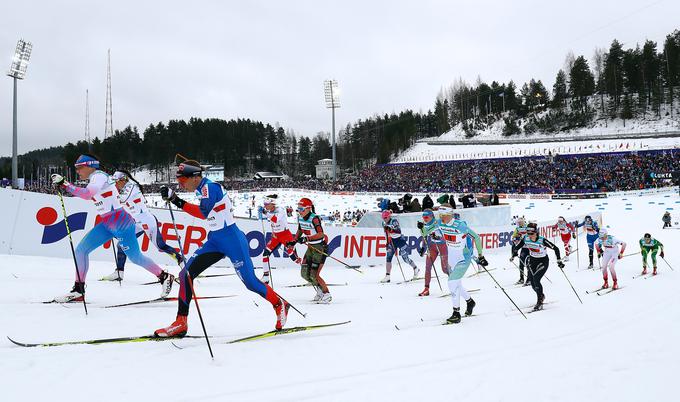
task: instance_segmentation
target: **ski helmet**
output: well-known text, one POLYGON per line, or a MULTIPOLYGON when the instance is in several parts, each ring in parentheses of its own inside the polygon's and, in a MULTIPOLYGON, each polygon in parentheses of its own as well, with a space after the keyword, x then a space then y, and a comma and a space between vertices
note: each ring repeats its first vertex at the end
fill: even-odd
POLYGON ((592 217, 590 215, 586 215, 585 217, 585 221, 592 221, 592 217))
POLYGON ((117 171, 113 173, 112 177, 115 181, 126 180, 127 178, 126 174, 125 173, 120 171, 117 171))
POLYGON ((100 165, 100 163, 98 159, 93 155, 89 154, 83 154, 79 156, 74 165, 76 168, 84 166, 90 167, 95 169, 99 169, 100 165))
POLYGON ((645 233, 644 236, 645 239, 651 239, 651 234, 649 233, 645 233))
POLYGON ((422 216, 426 223, 434 219, 435 217, 434 213, 430 208, 426 209, 422 212, 422 216))
POLYGON ((201 176, 203 170, 201 166, 198 162, 191 160, 187 160, 187 161, 180 163, 177 169, 176 176, 177 178, 184 177, 188 178, 193 177, 201 176))
POLYGON ((608 232, 607 229, 603 228, 601 229, 600 229, 599 233, 599 237, 606 237, 608 236, 608 232))
POLYGON ((559 222, 564 222, 565 220, 566 219, 562 216, 559 216, 558 219, 559 222))
POLYGON ((265 196, 264 202, 265 206, 266 204, 270 204, 277 205, 278 197, 278 195, 276 194, 273 194, 265 196))
POLYGON ((392 212, 389 210, 384 210, 383 212, 382 210, 381 216, 383 220, 387 220, 391 218, 392 212))
POLYGON ((439 206, 438 210, 441 216, 451 216, 453 213, 453 209, 450 204, 446 203, 444 203, 439 206))
POLYGON ((308 208, 313 208, 313 203, 311 199, 304 197, 306 198, 301 198, 297 204, 298 208, 297 207, 298 212, 302 212, 308 208))
POLYGON ((538 233, 538 228, 536 223, 534 222, 532 222, 527 225, 527 233, 530 234, 538 233))

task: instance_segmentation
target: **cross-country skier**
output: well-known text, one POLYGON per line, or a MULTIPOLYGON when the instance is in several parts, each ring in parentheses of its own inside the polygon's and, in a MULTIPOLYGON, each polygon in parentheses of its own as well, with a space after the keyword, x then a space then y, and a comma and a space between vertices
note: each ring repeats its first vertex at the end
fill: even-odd
POLYGON ((316 215, 313 203, 309 198, 301 198, 297 204, 298 220, 298 228, 295 238, 298 243, 307 244, 307 250, 302 259, 301 268, 301 276, 314 287, 316 294, 312 301, 322 304, 328 304, 333 300, 328 287, 320 274, 325 262, 327 251, 327 237, 323 230, 321 217, 316 215))
POLYGON ((270 283, 270 256, 280 245, 284 245, 285 251, 296 264, 300 264, 301 260, 298 256, 295 249, 295 241, 292 234, 287 227, 287 214, 285 209, 277 205, 278 201, 278 194, 273 194, 265 197, 264 206, 258 206, 258 218, 261 220, 267 220, 271 223, 272 236, 265 248, 262 259, 264 272, 262 279, 263 283, 270 283))
MULTIPOLYGON (((465 316, 471 316, 476 303, 467 292, 462 283, 462 279, 471 263, 475 247, 477 252, 478 264, 487 267, 488 263, 483 255, 482 247, 480 238, 473 230, 469 228, 466 222, 460 219, 460 214, 455 213, 450 204, 444 203, 438 209, 441 219, 439 227, 447 246, 449 271, 448 276, 448 285, 451 292, 453 308, 453 314, 447 319, 447 323, 457 323, 461 322, 460 307, 460 300, 461 296, 466 302, 465 316)), ((437 232, 433 232, 429 235, 435 240, 439 240, 437 232)))
MULTIPOLYGON (((159 230, 157 218, 152 214, 147 206, 145 197, 141 191, 138 183, 128 172, 116 171, 112 176, 116 187, 119 192, 119 198, 121 203, 125 209, 134 219, 136 223, 135 228, 136 236, 139 237, 145 234, 153 245, 161 252, 168 254, 179 264, 182 260, 182 255, 172 247, 166 244, 159 230)), ((117 245, 116 266, 116 270, 112 273, 102 278, 102 280, 109 281, 123 281, 124 268, 127 258, 120 243, 117 245)))
POLYGON ((528 274, 530 282, 537 296, 537 302, 533 309, 534 311, 542 309, 545 298, 541 281, 549 266, 549 260, 546 250, 551 248, 556 254, 557 264, 560 268, 564 268, 564 264, 560 257, 560 251, 558 247, 538 233, 537 224, 532 222, 527 225, 527 233, 512 248, 513 257, 517 255, 517 251, 523 248, 528 250, 529 254, 527 261, 528 274))
POLYGON ((599 237, 595 243, 598 253, 598 258, 602 256, 602 272, 604 282, 601 289, 605 289, 609 287, 607 269, 609 268, 613 280, 612 289, 614 290, 618 289, 617 278, 615 267, 617 260, 622 258, 626 247, 626 243, 619 240, 613 236, 609 235, 605 228, 599 230, 599 237))
POLYGON ((650 255, 652 260, 653 270, 652 275, 657 275, 657 263, 656 256, 660 248, 660 257, 664 259, 664 247, 662 243, 656 239, 652 237, 650 233, 645 233, 643 238, 641 238, 639 242, 643 263, 643 270, 641 275, 645 275, 647 272, 647 256, 650 255))
POLYGON ((583 226, 586 233, 586 239, 589 250, 589 264, 588 269, 593 269, 593 257, 594 243, 598 238, 598 234, 600 230, 598 225, 596 221, 594 221, 590 215, 586 215, 583 222, 577 224, 577 228, 583 226))
POLYGON ((113 238, 117 238, 124 253, 136 264, 141 266, 158 278, 162 288, 161 299, 169 294, 175 277, 165 271, 153 261, 141 253, 135 234, 135 220, 122 206, 119 199, 119 193, 111 177, 103 171, 99 170, 100 164, 96 157, 90 154, 81 154, 74 165, 81 180, 87 180, 88 184, 85 188, 75 186, 65 181, 61 175, 55 174, 51 175, 52 182, 74 195, 80 198, 93 201, 101 222, 88 232, 76 247, 75 254, 77 269, 76 281, 71 291, 65 295, 55 298, 56 302, 64 303, 84 300, 85 288, 85 282, 89 267, 89 254, 97 248, 113 238))
POLYGON ((562 240, 564 244, 565 251, 565 255, 562 261, 568 261, 568 258, 571 252, 570 240, 576 236, 574 226, 570 223, 567 222, 563 216, 559 216, 556 224, 552 226, 552 228, 558 230, 560 234, 562 240))
POLYGON ((444 239, 439 228, 439 222, 435 217, 434 212, 428 208, 422 212, 423 222, 418 222, 417 226, 421 231, 423 235, 422 240, 422 244, 418 251, 421 257, 427 252, 425 267, 425 285, 424 290, 418 296, 429 296, 429 287, 431 280, 433 266, 438 256, 440 257, 441 266, 442 270, 445 274, 449 274, 448 259, 448 250, 444 239), (440 238, 435 240, 430 234, 434 233, 440 238))
POLYGON ((180 187, 187 191, 194 191, 200 200, 198 205, 189 203, 180 198, 172 189, 166 186, 161 187, 160 192, 163 199, 173 204, 193 217, 207 220, 209 232, 205 243, 189 259, 180 273, 180 288, 178 298, 178 310, 176 320, 167 327, 156 330, 154 334, 160 337, 183 337, 188 329, 187 318, 192 297, 193 280, 205 270, 226 256, 230 259, 240 279, 249 290, 258 294, 270 302, 275 311, 277 320, 275 326, 278 331, 285 325, 290 305, 277 295, 272 288, 257 279, 249 253, 249 248, 245 235, 237 226, 233 217, 231 200, 221 186, 202 176, 203 169, 197 161, 187 160, 179 165, 176 175, 180 187))
MULTIPOLYGON (((529 255, 529 251, 525 249, 521 249, 519 256, 519 267, 520 275, 519 280, 514 284, 528 286, 530 283, 528 273, 525 281, 525 272, 526 265, 526 261, 529 255)), ((525 218, 521 216, 516 219, 516 226, 511 237, 513 244, 517 244, 524 236, 527 232, 527 226, 525 218)), ((514 258, 514 254, 510 259, 511 263, 514 258)))
POLYGON ((386 248, 386 276, 379 282, 384 283, 389 283, 392 265, 392 260, 398 249, 403 261, 414 269, 413 279, 417 278, 419 272, 419 268, 416 265, 410 258, 408 254, 407 243, 405 237, 402 235, 400 226, 398 220, 392 216, 392 212, 389 210, 383 210, 381 216, 383 221, 382 223, 386 238, 387 243, 386 248))

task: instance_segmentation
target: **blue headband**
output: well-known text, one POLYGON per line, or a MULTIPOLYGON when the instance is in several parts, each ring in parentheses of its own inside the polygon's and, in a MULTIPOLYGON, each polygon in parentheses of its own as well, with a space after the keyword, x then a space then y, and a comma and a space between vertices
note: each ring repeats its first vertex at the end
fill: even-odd
POLYGON ((97 169, 99 168, 99 161, 96 159, 90 156, 86 155, 80 155, 76 162, 75 163, 75 167, 86 166, 91 167, 97 169))

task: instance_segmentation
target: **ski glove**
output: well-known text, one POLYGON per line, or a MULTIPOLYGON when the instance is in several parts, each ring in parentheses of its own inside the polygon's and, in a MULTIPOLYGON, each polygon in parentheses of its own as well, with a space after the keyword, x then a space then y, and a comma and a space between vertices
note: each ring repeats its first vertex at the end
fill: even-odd
POLYGON ((479 255, 478 258, 478 264, 484 267, 488 266, 488 262, 484 256, 483 255, 479 255))
POLYGON ((621 252, 620 254, 619 252, 618 259, 622 259, 623 258, 623 254, 621 252))
POLYGON ((664 258, 664 251, 661 251, 660 253, 660 257, 663 258, 664 258))
POLYGON ((426 251, 426 248, 424 247, 420 247, 418 250, 418 254, 422 257, 423 257, 426 251))
POLYGON ((178 197, 176 193, 172 189, 167 186, 162 186, 160 189, 160 194, 163 200, 176 206, 181 210, 186 202, 178 197))
POLYGON ((417 228, 422 230, 424 227, 424 223, 419 221, 417 223, 417 228))
POLYGON ((258 209, 258 219, 260 220, 264 220, 264 208, 261 206, 259 206, 258 209))
POLYGON ((51 180, 54 185, 59 186, 63 185, 65 184, 65 180, 64 177, 58 174, 52 174, 51 176, 51 180))
POLYGON ((303 243, 307 242, 307 237, 303 235, 301 235, 301 236, 297 238, 297 243, 303 244, 303 243))
POLYGON ((565 266, 565 265, 561 259, 559 259, 558 261, 557 259, 557 264, 560 269, 564 268, 565 266))
POLYGON ((434 233, 434 232, 430 234, 430 237, 434 240, 439 240, 442 238, 436 234, 437 233, 434 233))

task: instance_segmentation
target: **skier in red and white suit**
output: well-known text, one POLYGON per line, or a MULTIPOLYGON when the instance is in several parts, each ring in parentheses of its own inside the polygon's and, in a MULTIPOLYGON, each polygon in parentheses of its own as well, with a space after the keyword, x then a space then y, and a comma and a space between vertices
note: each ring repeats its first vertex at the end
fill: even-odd
POLYGON ((559 216, 556 224, 552 226, 553 229, 557 229, 559 232, 562 240, 564 244, 565 252, 565 256, 563 260, 568 262, 568 258, 571 252, 570 240, 575 236, 575 230, 574 226, 566 221, 564 217, 559 216))
POLYGON ((260 206, 258 209, 258 217, 262 220, 267 220, 271 223, 272 237, 267 244, 263 253, 263 264, 264 274, 261 280, 265 283, 270 283, 270 267, 269 258, 273 251, 277 249, 280 245, 284 245, 285 250, 291 260, 298 264, 302 263, 296 252, 294 237, 287 227, 287 213, 285 208, 277 206, 278 195, 274 194, 266 196, 264 202, 264 207, 260 206))

